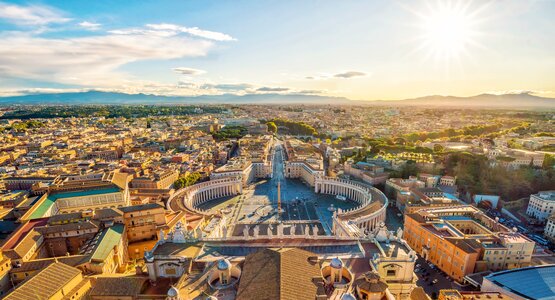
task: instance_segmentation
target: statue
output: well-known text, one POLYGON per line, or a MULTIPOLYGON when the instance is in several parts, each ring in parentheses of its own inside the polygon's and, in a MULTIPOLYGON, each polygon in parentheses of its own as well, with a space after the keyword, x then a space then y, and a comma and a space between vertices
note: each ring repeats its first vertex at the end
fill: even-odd
POLYGON ((267 232, 268 237, 272 237, 273 233, 272 232, 272 226, 270 225, 268 225, 267 232))
POLYGON ((304 234, 307 238, 310 234, 310 227, 307 223, 305 226, 304 234))
POLYGON ((318 228, 315 224, 313 227, 313 236, 318 236, 318 228))
POLYGON ((253 230, 253 236, 256 238, 258 238, 259 234, 259 227, 260 226, 256 225, 253 230))
POLYGON ((401 240, 403 236, 403 229, 400 227, 399 227, 396 233, 396 235, 397 239, 401 240))
POLYGON ((172 242, 177 243, 182 243, 186 242, 186 238, 184 234, 182 229, 176 225, 176 227, 173 233, 172 240, 172 242))
POLYGON ((243 230, 243 237, 248 238, 249 236, 249 229, 246 225, 243 230))
POLYGON ((281 237, 282 236, 283 236, 284 231, 284 227, 283 223, 279 223, 277 229, 277 235, 281 237))

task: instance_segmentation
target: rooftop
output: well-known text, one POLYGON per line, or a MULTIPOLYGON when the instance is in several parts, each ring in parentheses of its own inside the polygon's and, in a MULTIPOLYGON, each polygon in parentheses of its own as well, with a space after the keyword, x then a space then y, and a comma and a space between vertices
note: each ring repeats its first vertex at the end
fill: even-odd
POLYGON ((488 280, 506 290, 525 298, 534 299, 555 299, 555 264, 552 265, 543 265, 510 270, 498 272, 484 277, 484 280, 488 280))
POLYGON ((19 286, 4 299, 9 300, 23 300, 52 299, 54 295, 60 291, 63 287, 76 277, 80 275, 81 271, 78 269, 59 262, 50 265, 30 279, 19 286))
POLYGON ((61 192, 53 194, 48 195, 44 202, 41 203, 30 216, 29 219, 34 219, 43 217, 46 212, 50 209, 55 202, 59 199, 97 195, 115 193, 120 191, 120 189, 116 187, 112 187, 108 188, 96 189, 83 190, 79 191, 61 192))
POLYGON ((254 253, 247 256, 244 262, 242 274, 237 293, 237 299, 314 299, 316 295, 318 286, 313 278, 321 279, 319 264, 315 261, 311 261, 309 258, 315 254, 302 250, 293 248, 285 248, 283 249, 265 249, 254 253))
POLYGON ((121 240, 124 229, 124 224, 116 224, 115 225, 104 230, 104 231, 100 237, 97 245, 92 254, 92 260, 100 261, 104 261, 109 254, 116 245, 118 245, 121 240))

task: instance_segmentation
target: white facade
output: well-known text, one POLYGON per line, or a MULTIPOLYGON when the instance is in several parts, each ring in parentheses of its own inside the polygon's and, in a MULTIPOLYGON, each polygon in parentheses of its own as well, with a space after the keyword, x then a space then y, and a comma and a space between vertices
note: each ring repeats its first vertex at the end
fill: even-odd
POLYGON ((548 239, 552 241, 555 241, 555 218, 554 216, 550 216, 552 217, 548 218, 547 223, 544 230, 544 236, 548 239))
POLYGON ((555 191, 543 191, 536 194, 530 195, 530 199, 526 213, 528 215, 538 220, 538 221, 545 222, 549 217, 555 210, 555 191))
POLYGON ((324 175, 324 169, 314 169, 311 164, 303 161, 286 161, 285 166, 285 177, 290 178, 300 178, 311 186, 315 186, 315 179, 320 176, 324 175))

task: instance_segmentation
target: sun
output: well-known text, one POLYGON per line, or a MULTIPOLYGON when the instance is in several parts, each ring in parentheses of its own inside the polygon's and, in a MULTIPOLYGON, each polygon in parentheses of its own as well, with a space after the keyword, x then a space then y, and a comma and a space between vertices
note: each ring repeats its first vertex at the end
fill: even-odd
POLYGON ((438 1, 433 5, 427 5, 427 11, 416 13, 420 20, 420 34, 419 39, 422 43, 420 48, 428 52, 428 56, 431 56, 437 60, 446 61, 457 59, 468 51, 469 46, 476 44, 475 38, 477 34, 476 27, 477 22, 476 11, 469 11, 469 5, 470 1, 438 1))

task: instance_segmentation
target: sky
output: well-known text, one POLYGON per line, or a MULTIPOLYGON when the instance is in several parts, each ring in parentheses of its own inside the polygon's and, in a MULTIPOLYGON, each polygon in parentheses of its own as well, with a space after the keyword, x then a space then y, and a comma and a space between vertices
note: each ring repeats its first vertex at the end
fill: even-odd
POLYGON ((0 1, 0 96, 93 90, 170 95, 262 94, 267 93, 304 94, 341 97, 357 100, 392 100, 434 95, 470 96, 483 93, 528 93, 545 97, 555 97, 555 0, 443 0, 412 0, 408 1, 380 0, 307 0, 199 1, 171 0, 143 1, 0 1))

